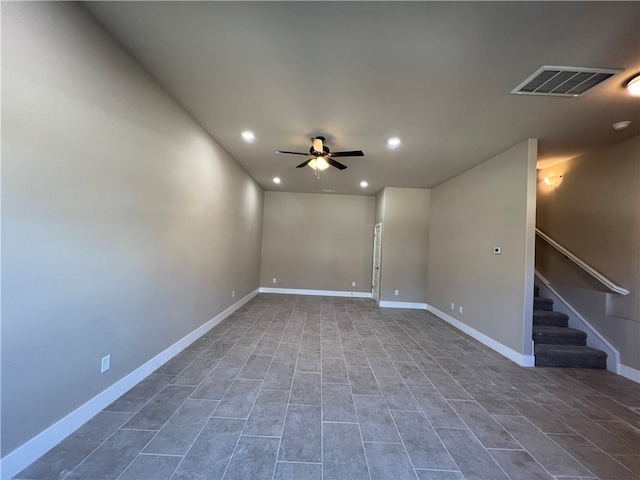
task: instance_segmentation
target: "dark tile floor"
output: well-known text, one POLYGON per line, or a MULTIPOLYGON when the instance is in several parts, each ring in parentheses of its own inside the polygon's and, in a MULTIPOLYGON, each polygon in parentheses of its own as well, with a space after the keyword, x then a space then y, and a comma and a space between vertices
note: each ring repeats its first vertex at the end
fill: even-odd
POLYGON ((640 385, 605 371, 521 368, 425 311, 379 309, 372 300, 346 298, 267 295, 261 294, 155 372, 18 475, 19 479, 170 479, 317 480, 472 479, 637 479, 640 471, 640 385))

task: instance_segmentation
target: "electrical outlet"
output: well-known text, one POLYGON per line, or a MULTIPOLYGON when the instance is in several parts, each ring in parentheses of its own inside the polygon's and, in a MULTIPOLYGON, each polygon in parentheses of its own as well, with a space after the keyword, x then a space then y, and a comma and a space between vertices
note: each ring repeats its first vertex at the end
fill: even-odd
POLYGON ((453 310, 455 309, 455 304, 452 302, 450 307, 452 311, 453 310))
POLYGON ((459 313, 462 314, 463 312, 463 307, 461 306, 459 306, 459 313))
POLYGON ((394 293, 395 296, 398 296, 399 294, 399 290, 396 289, 394 293))
POLYGON ((352 287, 355 287, 356 286, 356 282, 354 282, 356 281, 352 282, 352 287))
POLYGON ((103 357, 101 361, 101 373, 103 373, 110 369, 110 355, 106 355, 108 356, 103 357))
POLYGON ((236 297, 235 296, 235 290, 233 290, 232 293, 232 298, 236 297))
POLYGON ((273 283, 275 284, 276 282, 276 277, 273 277, 272 282, 273 283))

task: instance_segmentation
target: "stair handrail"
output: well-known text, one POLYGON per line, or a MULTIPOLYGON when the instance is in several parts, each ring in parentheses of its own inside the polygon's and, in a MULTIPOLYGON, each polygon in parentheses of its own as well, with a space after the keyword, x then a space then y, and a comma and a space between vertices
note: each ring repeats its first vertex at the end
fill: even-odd
POLYGON ((630 292, 626 289, 616 284, 582 260, 536 227, 536 234, 560 252, 567 258, 572 261, 593 277, 612 291, 621 295, 628 295, 630 292))

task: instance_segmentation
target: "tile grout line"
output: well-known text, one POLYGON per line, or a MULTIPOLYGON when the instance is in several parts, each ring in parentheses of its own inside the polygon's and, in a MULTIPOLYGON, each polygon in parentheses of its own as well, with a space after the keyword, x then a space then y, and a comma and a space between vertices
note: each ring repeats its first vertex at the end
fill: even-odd
MULTIPOLYGON (((277 470, 278 461, 282 444, 282 440, 284 436, 284 431, 288 415, 289 409, 289 401, 291 397, 293 386, 298 358, 296 356, 296 360, 289 388, 289 394, 287 398, 287 402, 285 410, 285 414, 283 419, 282 428, 280 439, 276 453, 274 465, 272 475, 272 480, 275 479, 275 475, 277 470)), ((278 349, 282 343, 282 337, 284 337, 284 330, 275 353, 274 354, 274 359, 278 349)), ((294 311, 299 300, 296 295, 296 300, 294 303, 294 311)), ((286 324, 288 325, 290 321, 290 317, 286 324)), ((301 334, 300 343, 302 342, 302 336, 301 334)), ((303 335, 304 333, 304 323, 303 325, 303 335)), ((285 330, 286 332, 286 325, 285 330)))
MULTIPOLYGON (((208 424, 213 417, 213 413, 218 407, 224 395, 223 393, 220 400, 216 400, 217 404, 213 410, 211 415, 207 419, 204 423, 202 427, 199 431, 197 435, 194 435, 194 438, 190 445, 187 449, 185 454, 182 459, 178 464, 175 469, 170 478, 173 479, 175 475, 179 470, 185 459, 208 424)), ((219 359, 215 366, 211 369, 208 375, 202 380, 198 386, 194 391, 194 394, 198 387, 203 384, 206 379, 216 367, 222 360, 231 350, 237 343, 236 340, 229 350, 223 357, 219 359)), ((213 341, 209 348, 221 338, 225 334, 231 330, 232 326, 229 327, 217 340, 213 341)), ((206 352, 206 350, 202 353, 206 352)))
MULTIPOLYGON (((351 392, 351 401, 358 420, 358 430, 361 442, 361 446, 364 456, 365 463, 370 480, 372 480, 371 473, 371 468, 370 468, 363 437, 362 430, 359 417, 355 403, 355 400, 351 383, 349 378, 349 389, 351 392)), ((359 342, 364 353, 364 349, 360 340, 358 337, 358 342, 359 342)), ((353 324, 353 320, 351 316, 349 314, 350 323, 353 324)), ((356 330, 354 326, 354 331, 356 332, 356 336, 359 337, 357 330, 356 330)), ((345 362, 345 369, 347 372, 347 378, 348 376, 348 369, 346 369, 346 360, 345 362)), ((342 339, 339 334, 341 346, 342 348, 342 339)), ((366 361, 369 363, 368 356, 366 361)), ((366 358, 366 351, 365 356, 366 358)))
MULTIPOLYGON (((225 418, 223 417, 214 417, 215 410, 217 409, 220 403, 226 394, 228 390, 233 382, 233 380, 223 395, 222 394, 220 400, 217 400, 217 404, 212 413, 199 431, 197 435, 194 436, 194 439, 188 449, 183 458, 183 459, 178 465, 174 471, 171 478, 173 478, 174 477, 176 472, 177 472, 187 456, 189 452, 196 442, 206 427, 209 422, 212 418, 225 418)), ((234 342, 234 343, 229 350, 223 357, 219 359, 218 363, 215 365, 217 366, 226 356, 237 344, 237 343, 242 337, 239 338, 234 342)), ((242 366, 235 375, 234 380, 236 379, 238 375, 242 368, 242 366)), ((230 326, 224 333, 226 333, 230 331, 233 327, 234 326, 230 326)), ((201 385, 205 380, 208 376, 208 374, 206 378, 201 381, 199 385, 201 385)), ((245 334, 247 332, 250 327, 249 327, 245 330, 245 334)), ((208 373, 210 374, 216 367, 215 367, 208 373)), ((214 344, 217 340, 213 342, 212 343, 212 344, 209 348, 214 344)), ((218 340, 224 335, 223 333, 218 340)), ((252 353, 255 350, 255 346, 253 351, 252 349, 252 353)), ((231 458, 230 456, 229 460, 229 462, 231 458)), ((227 462, 227 466, 228 468, 228 464, 227 462)), ((258 320, 257 318, 256 321, 258 320)), ((246 365, 246 360, 245 363, 246 365)), ((235 447, 234 450, 235 452, 235 447)), ((226 473, 226 468, 225 471, 226 473)))
MULTIPOLYGON (((367 361, 372 372, 377 385, 380 390, 383 399, 388 410, 393 423, 406 455, 408 459, 414 474, 416 478, 419 478, 417 473, 416 468, 411 457, 408 452, 406 445, 398 427, 395 419, 392 414, 383 390, 380 386, 378 379, 376 374, 371 366, 370 361, 367 356, 367 361)), ((420 406, 417 402, 411 391, 408 387, 405 381, 396 369, 398 376, 402 382, 402 383, 409 392, 416 403, 420 408, 420 406)), ((389 359, 394 367, 395 369, 395 365, 389 356, 389 359)), ((427 417, 426 416, 423 412, 423 416, 427 417)), ((384 345, 383 348, 384 351, 384 345)))

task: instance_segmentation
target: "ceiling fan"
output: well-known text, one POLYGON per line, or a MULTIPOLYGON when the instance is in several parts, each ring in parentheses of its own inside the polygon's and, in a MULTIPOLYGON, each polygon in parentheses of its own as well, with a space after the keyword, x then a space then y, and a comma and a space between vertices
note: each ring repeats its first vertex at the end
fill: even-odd
POLYGON ((327 168, 330 166, 343 170, 348 167, 333 158, 342 157, 349 157, 364 156, 363 150, 353 151, 331 152, 328 146, 323 144, 325 137, 321 136, 312 137, 312 145, 308 153, 276 150, 276 153, 313 156, 295 168, 302 168, 308 165, 315 170, 316 175, 319 179, 319 171, 327 168))

